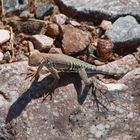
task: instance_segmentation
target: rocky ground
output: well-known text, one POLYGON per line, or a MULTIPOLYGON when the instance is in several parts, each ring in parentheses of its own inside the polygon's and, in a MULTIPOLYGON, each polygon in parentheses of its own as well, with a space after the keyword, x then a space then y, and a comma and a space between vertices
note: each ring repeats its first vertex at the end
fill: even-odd
POLYGON ((140 51, 140 13, 139 9, 140 3, 138 0, 123 1, 97 0, 92 1, 86 0, 35 0, 21 0, 20 2, 17 0, 2 0, 0 3, 0 12, 2 13, 0 19, 0 113, 0 140, 77 140, 140 140, 140 51), (78 75, 73 73, 60 73, 59 87, 55 89, 52 99, 48 97, 44 100, 45 95, 52 89, 53 84, 53 79, 51 75, 43 70, 40 75, 39 81, 31 81, 27 79, 25 74, 29 70, 27 53, 29 53, 29 48, 36 49, 42 52, 49 53, 62 53, 69 55, 110 71, 121 71, 130 70, 123 77, 119 78, 97 74, 92 77, 98 80, 96 92, 97 98, 102 104, 98 108, 95 96, 93 96, 91 89, 85 86, 78 75))

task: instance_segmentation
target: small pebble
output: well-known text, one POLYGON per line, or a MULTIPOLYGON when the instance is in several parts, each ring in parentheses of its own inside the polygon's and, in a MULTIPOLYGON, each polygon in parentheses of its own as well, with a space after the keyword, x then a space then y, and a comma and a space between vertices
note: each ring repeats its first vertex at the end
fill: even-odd
POLYGON ((21 11, 20 18, 27 20, 25 19, 32 18, 33 16, 35 16, 28 11, 26 10, 22 12, 21 11))
POLYGON ((59 28, 57 24, 53 23, 52 23, 48 25, 47 30, 47 35, 53 38, 57 37, 58 36, 60 31, 59 32, 59 28))
POLYGON ((81 26, 82 25, 78 22, 73 20, 70 20, 69 23, 74 26, 77 27, 81 26))
POLYGON ((104 61, 105 61, 111 58, 114 46, 114 45, 110 40, 102 39, 98 39, 97 48, 97 54, 101 60, 102 59, 104 61))
POLYGON ((11 58, 10 52, 8 51, 4 53, 4 58, 3 59, 7 61, 9 61, 11 58))
POLYGON ((10 35, 8 30, 0 29, 0 44, 2 44, 6 42, 10 39, 10 35))
POLYGON ((2 61, 4 56, 2 52, 0 52, 0 61, 2 61))
POLYGON ((62 14, 58 14, 56 15, 52 18, 53 22, 54 22, 61 25, 67 23, 65 22, 69 19, 68 18, 66 15, 62 14))
POLYGON ((28 57, 19 52, 17 52, 16 57, 16 61, 24 61, 28 60, 28 57))
POLYGON ((33 35, 32 38, 33 43, 35 48, 41 51, 48 51, 53 45, 54 40, 51 38, 45 35, 44 35, 36 34, 38 35, 33 35))
POLYGON ((110 28, 111 26, 112 28, 112 24, 111 21, 103 20, 101 24, 98 26, 104 30, 106 30, 110 28))

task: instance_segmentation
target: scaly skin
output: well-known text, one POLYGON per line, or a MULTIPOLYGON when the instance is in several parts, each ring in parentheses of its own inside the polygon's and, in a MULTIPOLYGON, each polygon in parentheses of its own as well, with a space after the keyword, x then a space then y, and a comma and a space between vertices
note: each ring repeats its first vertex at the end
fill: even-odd
MULTIPOLYGON (((92 65, 80 60, 73 57, 62 54, 51 54, 41 53, 37 50, 35 50, 30 53, 29 61, 29 65, 34 66, 40 66, 38 67, 44 66, 48 68, 48 69, 52 68, 58 71, 74 72, 78 72, 78 74, 81 70, 82 68, 85 72, 86 73, 98 73, 108 75, 113 75, 118 77, 123 75, 127 73, 126 71, 120 73, 119 71, 113 72, 111 72, 100 67, 96 67, 95 65, 92 65)), ((39 69, 38 71, 40 71, 39 69)))

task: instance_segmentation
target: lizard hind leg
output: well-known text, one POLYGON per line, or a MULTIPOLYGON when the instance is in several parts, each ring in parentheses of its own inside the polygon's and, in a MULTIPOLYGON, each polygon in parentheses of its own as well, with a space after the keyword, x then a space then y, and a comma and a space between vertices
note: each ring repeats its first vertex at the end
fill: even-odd
POLYGON ((79 74, 82 80, 84 81, 85 85, 86 86, 90 86, 92 89, 92 94, 94 98, 95 103, 97 107, 98 111, 100 111, 100 106, 101 106, 106 110, 108 110, 104 104, 103 106, 103 103, 99 101, 99 100, 96 94, 96 88, 98 87, 96 87, 98 84, 97 85, 98 81, 95 77, 93 78, 88 78, 87 74, 84 68, 83 68, 79 70, 79 74))
POLYGON ((84 68, 83 68, 78 71, 80 72, 78 72, 81 78, 84 82, 86 86, 89 86, 93 84, 93 82, 91 78, 88 78, 87 74, 84 68))

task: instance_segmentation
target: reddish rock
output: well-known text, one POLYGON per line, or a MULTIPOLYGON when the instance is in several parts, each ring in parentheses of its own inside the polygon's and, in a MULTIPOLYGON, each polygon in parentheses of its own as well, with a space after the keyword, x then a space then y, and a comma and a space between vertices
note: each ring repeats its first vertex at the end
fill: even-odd
POLYGON ((97 53, 100 58, 105 61, 109 59, 111 57, 114 45, 110 40, 100 39, 99 38, 97 45, 97 53))
POLYGON ((52 23, 48 25, 47 30, 47 35, 53 38, 59 35, 60 32, 59 29, 58 25, 54 23, 52 23))
POLYGON ((88 32, 83 31, 74 27, 71 25, 63 25, 62 27, 61 25, 62 33, 62 39, 63 37, 62 43, 62 47, 65 54, 71 55, 76 54, 81 52, 85 49, 86 49, 89 44, 90 44, 91 40, 91 34, 88 32))

